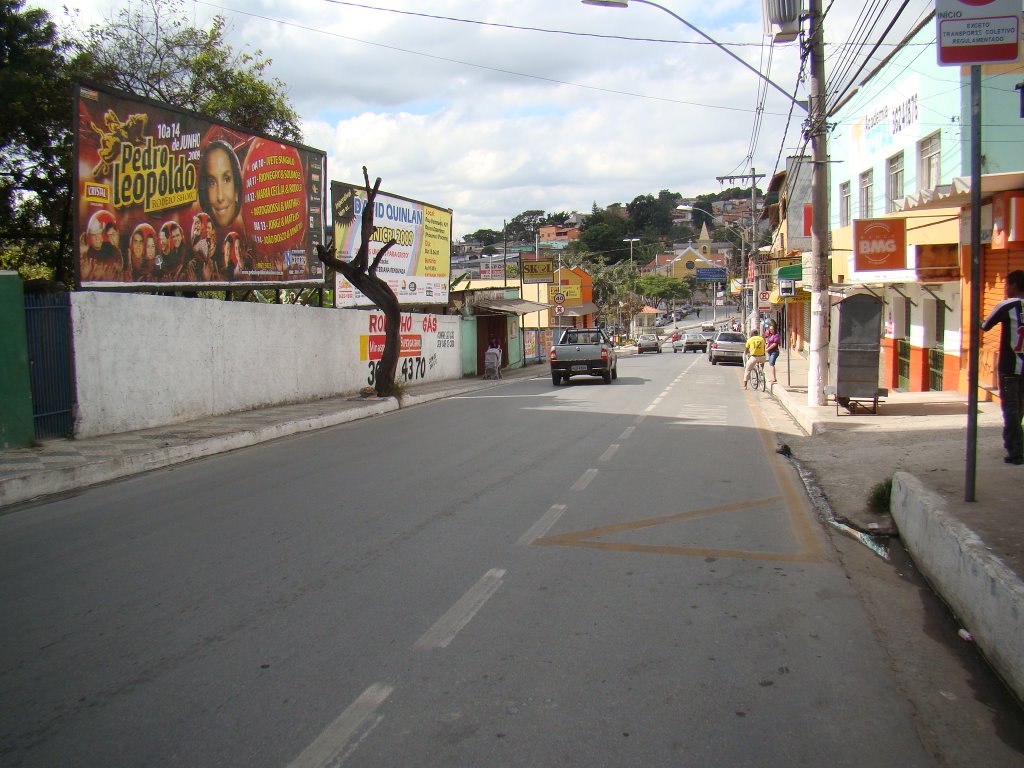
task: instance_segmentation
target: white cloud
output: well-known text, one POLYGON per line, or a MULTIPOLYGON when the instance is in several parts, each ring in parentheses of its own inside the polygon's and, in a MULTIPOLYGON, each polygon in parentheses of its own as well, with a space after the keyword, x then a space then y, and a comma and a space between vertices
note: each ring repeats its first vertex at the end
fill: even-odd
MULTIPOLYGON (((584 211, 667 189, 689 195, 720 189, 716 176, 747 172, 772 173, 781 147, 792 152, 799 143, 803 112, 795 110, 787 136, 783 134, 790 102, 769 87, 763 121, 749 161, 759 81, 755 75, 662 11, 641 4, 622 10, 585 6, 574 0, 364 0, 390 12, 319 0, 285 4, 262 0, 239 10, 194 3, 197 26, 207 23, 202 14, 221 13, 229 19, 230 39, 235 48, 259 49, 273 60, 272 73, 283 81, 302 119, 305 143, 328 151, 329 178, 350 182, 361 182, 363 164, 386 191, 453 209, 456 237, 483 227, 500 229, 503 221, 529 209, 584 211), (513 29, 403 14, 399 11, 523 27, 649 39, 637 41, 513 29), (683 45, 651 40, 691 41, 683 45)), ((710 4, 687 0, 662 0, 663 4, 722 43, 761 72, 767 69, 759 3, 741 0, 710 4)), ((794 89, 799 65, 799 48, 793 44, 774 49, 769 76, 787 91, 794 89)), ((838 9, 828 20, 831 40, 849 40, 855 11, 838 9)), ((111 14, 110 2, 81 3, 87 18, 111 14)), ((61 0, 47 0, 39 4, 59 17, 61 0)))

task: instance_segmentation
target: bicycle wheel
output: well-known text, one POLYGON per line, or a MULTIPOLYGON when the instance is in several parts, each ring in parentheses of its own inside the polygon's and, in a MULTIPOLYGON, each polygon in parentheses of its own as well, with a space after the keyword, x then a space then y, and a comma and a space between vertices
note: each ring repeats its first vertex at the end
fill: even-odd
POLYGON ((754 367, 754 383, 753 385, 754 389, 761 389, 762 391, 766 391, 766 380, 763 369, 763 366, 759 364, 754 367))

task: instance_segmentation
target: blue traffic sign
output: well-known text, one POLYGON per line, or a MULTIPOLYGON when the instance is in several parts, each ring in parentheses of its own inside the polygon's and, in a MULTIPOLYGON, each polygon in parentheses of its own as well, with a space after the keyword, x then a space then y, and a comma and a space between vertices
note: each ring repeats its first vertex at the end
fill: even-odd
POLYGON ((714 282, 724 282, 727 278, 727 270, 723 267, 717 267, 713 268, 696 268, 696 279, 699 281, 714 282))

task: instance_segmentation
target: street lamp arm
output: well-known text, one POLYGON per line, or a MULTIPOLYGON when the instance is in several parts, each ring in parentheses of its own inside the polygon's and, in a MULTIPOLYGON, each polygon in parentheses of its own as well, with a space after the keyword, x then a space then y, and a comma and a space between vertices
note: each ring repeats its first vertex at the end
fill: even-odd
MULTIPOLYGON (((789 100, 806 111, 809 111, 807 103, 799 100, 764 74, 703 31, 669 9, 651 0, 632 0, 632 2, 639 3, 659 8, 701 36, 715 46, 723 51, 778 91, 789 100)), ((629 0, 582 0, 583 4, 607 7, 614 7, 627 8, 629 0)))

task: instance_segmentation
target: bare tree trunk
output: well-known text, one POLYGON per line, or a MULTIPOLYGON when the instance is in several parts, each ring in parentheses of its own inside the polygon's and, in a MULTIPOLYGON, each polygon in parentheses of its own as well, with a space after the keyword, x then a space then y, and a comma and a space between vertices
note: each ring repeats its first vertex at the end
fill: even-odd
POLYGON ((364 165, 363 171, 367 200, 361 215, 361 242, 355 257, 348 262, 337 259, 333 238, 329 238, 325 246, 317 245, 317 254, 322 263, 340 273, 379 308, 386 315, 385 344, 375 384, 375 390, 379 397, 396 394, 395 381, 400 351, 400 331, 401 313, 398 299, 386 281, 377 276, 376 271, 385 254, 397 242, 392 239, 379 250, 371 263, 369 259, 369 246, 374 227, 374 215, 375 201, 381 182, 379 176, 371 189, 367 170, 364 165))

